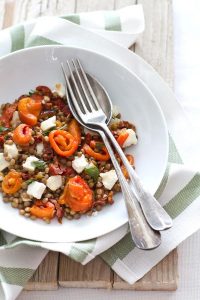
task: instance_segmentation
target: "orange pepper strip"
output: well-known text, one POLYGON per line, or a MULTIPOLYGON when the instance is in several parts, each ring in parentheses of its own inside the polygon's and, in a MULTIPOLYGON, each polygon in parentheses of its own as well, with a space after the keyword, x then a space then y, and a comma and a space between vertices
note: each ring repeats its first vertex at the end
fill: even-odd
POLYGON ((28 125, 32 126, 36 125, 38 117, 39 117, 42 108, 42 104, 41 99, 33 99, 29 97, 27 97, 19 100, 18 107, 19 116, 21 121, 28 125))
POLYGON ((52 219, 54 217, 55 211, 55 206, 50 202, 45 203, 45 204, 41 201, 36 201, 34 205, 31 207, 30 211, 31 215, 36 216, 38 218, 42 218, 52 219))
MULTIPOLYGON (((126 156, 131 166, 134 166, 134 157, 132 155, 128 154, 126 156)), ((129 179, 129 175, 124 165, 123 166, 122 164, 121 169, 126 179, 129 179)))
POLYGON ((51 145, 51 146, 58 155, 65 157, 71 156, 77 149, 78 147, 78 142, 76 138, 72 136, 69 132, 62 130, 54 130, 50 132, 49 137, 49 141, 51 145))
POLYGON ((124 132, 120 133, 120 134, 117 139, 118 144, 122 147, 124 143, 128 137, 129 134, 127 132, 124 132))
POLYGON ((13 194, 17 192, 21 187, 22 183, 23 179, 22 181, 21 173, 20 173, 16 171, 10 171, 4 178, 2 184, 2 188, 4 193, 9 194, 13 194))
POLYGON ((95 147, 96 143, 95 141, 91 141, 90 144, 90 146, 87 144, 84 145, 83 148, 87 155, 91 156, 98 160, 102 161, 106 161, 110 159, 110 156, 105 146, 103 147, 102 148, 103 154, 101 153, 96 152, 93 150, 95 147))
POLYGON ((29 127, 28 125, 24 124, 20 124, 13 132, 13 139, 15 143, 22 146, 24 145, 28 145, 31 139, 32 135, 31 136, 32 131, 29 127))
POLYGON ((69 124, 68 128, 68 132, 77 139, 79 145, 81 142, 81 129, 79 123, 74 119, 73 118, 69 124))
POLYGON ((89 210, 92 206, 93 200, 93 195, 92 191, 87 184, 84 179, 83 180, 80 176, 76 176, 74 177, 69 179, 65 186, 63 194, 61 195, 59 201, 58 199, 59 204, 67 204, 72 210, 76 212, 80 212, 89 210))

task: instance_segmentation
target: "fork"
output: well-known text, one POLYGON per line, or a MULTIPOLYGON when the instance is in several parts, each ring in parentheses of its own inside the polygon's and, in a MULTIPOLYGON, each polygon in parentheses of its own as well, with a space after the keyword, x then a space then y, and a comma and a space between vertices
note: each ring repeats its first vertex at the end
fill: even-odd
MULTIPOLYGON (((131 235, 134 242, 137 247, 141 249, 146 250, 155 248, 159 246, 161 242, 160 233, 152 229, 147 222, 141 210, 141 208, 133 192, 130 188, 122 172, 118 162, 116 159, 107 137, 103 131, 99 129, 95 129, 101 136, 104 143, 110 155, 113 165, 115 169, 121 186, 125 201, 127 209, 130 228, 131 235)), ((76 106, 78 111, 75 111, 74 106, 71 105, 71 101, 69 99, 68 91, 66 91, 67 99, 69 105, 73 115, 83 126, 85 124, 82 113, 79 115, 80 110, 78 104, 76 106)), ((71 85, 64 69, 63 63, 61 64, 64 75, 66 82, 67 87, 69 90, 73 104, 77 103, 75 96, 72 89, 71 85)))
MULTIPOLYGON (((85 72, 79 60, 77 58, 76 63, 72 59, 72 63, 74 67, 74 71, 73 73, 69 61, 67 61, 67 64, 74 87, 74 91, 77 93, 78 103, 74 94, 73 89, 65 73, 65 77, 70 94, 75 107, 79 115, 85 124, 95 125, 102 129, 107 134, 119 155, 129 174, 131 185, 135 192, 135 195, 141 206, 144 214, 149 224, 156 230, 162 230, 170 228, 172 225, 172 220, 170 217, 155 198, 155 197, 145 190, 136 172, 131 166, 128 161, 121 148, 116 141, 106 124, 107 117, 101 108, 88 80, 85 72), (74 74, 76 74, 77 79, 76 80, 74 74)), ((63 70, 64 73, 64 67, 63 70)))

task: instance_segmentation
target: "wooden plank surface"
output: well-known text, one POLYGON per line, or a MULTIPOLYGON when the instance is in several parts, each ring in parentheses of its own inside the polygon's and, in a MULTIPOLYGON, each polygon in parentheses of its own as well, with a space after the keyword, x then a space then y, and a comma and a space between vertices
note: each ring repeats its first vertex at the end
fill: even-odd
POLYGON ((58 282, 57 278, 58 278, 59 257, 59 253, 57 252, 50 251, 44 259, 30 280, 26 285, 25 288, 27 290, 56 290, 58 287, 58 282))
POLYGON ((102 259, 98 257, 93 260, 89 263, 83 267, 81 264, 74 261, 64 255, 61 254, 60 259, 59 266, 59 270, 58 281, 60 286, 64 287, 97 288, 111 288, 113 280, 113 273, 110 268, 105 263, 102 259))
MULTIPOLYGON (((98 257, 84 267, 63 255, 54 252, 50 252, 41 264, 30 281, 26 286, 26 290, 50 290, 57 289, 58 283, 63 287, 107 288, 120 289, 143 290, 175 290, 177 287, 177 280, 178 276, 177 269, 177 251, 176 249, 149 272, 140 280, 133 285, 129 285, 118 276, 98 257)), ((171 0, 138 0, 137 3, 143 4, 146 26, 144 34, 139 39, 136 45, 131 48, 153 66, 170 85, 173 86, 173 66, 172 23, 171 0)), ((128 5, 135 4, 137 0, 34 0, 0 0, 0 28, 5 28, 13 24, 45 15, 62 15, 76 12, 108 9, 117 9, 128 5)))
POLYGON ((177 250, 175 249, 158 264, 149 272, 142 278, 135 283, 136 284, 130 285, 128 284, 124 281, 116 274, 114 274, 113 288, 115 289, 138 290, 150 290, 154 291, 159 290, 165 290, 172 291, 177 289, 177 281, 178 277, 177 266, 178 259, 177 254, 177 250))

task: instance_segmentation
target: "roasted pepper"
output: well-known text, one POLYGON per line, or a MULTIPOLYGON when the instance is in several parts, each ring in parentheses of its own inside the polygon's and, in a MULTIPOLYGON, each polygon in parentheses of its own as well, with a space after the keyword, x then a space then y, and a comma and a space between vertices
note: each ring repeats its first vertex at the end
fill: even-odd
POLYGON ((23 179, 22 181, 22 178, 21 173, 20 173, 16 171, 10 171, 4 178, 2 184, 2 188, 4 193, 9 194, 13 194, 17 192, 21 187, 23 179))
POLYGON ((28 125, 24 124, 20 124, 13 132, 13 139, 16 144, 23 146, 28 145, 31 139, 32 135, 32 131, 30 127, 28 125))
POLYGON ((93 140, 91 142, 90 140, 90 145, 86 144, 83 147, 83 148, 86 153, 87 154, 92 157, 93 157, 98 160, 102 161, 106 161, 110 159, 110 156, 105 146, 103 146, 101 150, 103 153, 96 152, 92 149, 95 149, 96 145, 97 142, 93 140))
MULTIPOLYGON (((38 100, 37 98, 35 99, 28 97, 27 97, 19 100, 18 107, 19 116, 21 121, 31 126, 37 125, 36 124, 42 108, 42 102, 40 98, 38 100)), ((40 94, 39 96, 41 97, 40 94)))
POLYGON ((81 212, 89 210, 92 206, 93 200, 93 195, 91 190, 85 180, 83 179, 79 176, 75 176, 75 177, 69 179, 66 184, 64 190, 63 194, 60 196, 59 203, 68 205, 73 211, 77 212, 81 212))
POLYGON ((81 131, 79 123, 74 119, 72 119, 69 124, 68 128, 68 132, 77 139, 79 145, 81 142, 81 131))
POLYGON ((54 217, 55 212, 55 208, 54 204, 49 201, 48 202, 44 204, 43 202, 38 200, 38 202, 37 200, 33 206, 32 206, 30 210, 30 214, 38 218, 42 218, 51 219, 54 217))
POLYGON ((68 132, 63 130, 54 130, 49 133, 49 141, 51 145, 51 146, 58 155, 65 157, 71 156, 77 149, 78 147, 78 141, 76 137, 72 136, 73 135, 68 132))

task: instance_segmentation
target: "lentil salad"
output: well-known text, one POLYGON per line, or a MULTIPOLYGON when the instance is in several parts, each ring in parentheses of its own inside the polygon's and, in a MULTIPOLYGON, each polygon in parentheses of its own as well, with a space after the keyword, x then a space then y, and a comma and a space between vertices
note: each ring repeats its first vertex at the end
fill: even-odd
MULTIPOLYGON (((62 85, 58 83, 53 91, 45 86, 40 86, 15 100, 12 104, 8 103, 1 106, 0 129, 0 177, 1 183, 0 190, 3 196, 3 201, 18 209, 21 215, 34 220, 38 218, 49 223, 54 217, 61 223, 64 216, 67 220, 78 219, 84 214, 93 215, 107 205, 114 204, 113 195, 121 190, 120 185, 108 152, 100 137, 97 133, 86 130, 74 119, 67 105, 62 85)), ((136 129, 134 125, 121 119, 120 113, 114 108, 113 117, 110 124, 110 129, 120 145, 123 149, 137 143, 136 129)), ((128 174, 119 157, 116 155, 125 176, 128 181, 128 174)), ((134 159, 132 155, 126 154, 130 163, 134 168, 134 159)))

